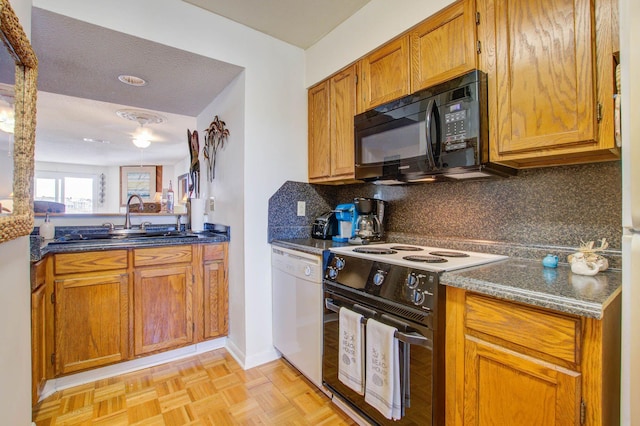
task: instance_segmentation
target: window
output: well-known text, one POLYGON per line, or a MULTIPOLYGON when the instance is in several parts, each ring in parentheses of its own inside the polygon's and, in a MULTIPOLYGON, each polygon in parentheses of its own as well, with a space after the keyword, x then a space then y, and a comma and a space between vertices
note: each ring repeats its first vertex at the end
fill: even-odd
POLYGON ((92 213, 96 206, 97 182, 98 180, 96 175, 74 173, 52 172, 36 172, 35 183, 34 199, 40 201, 51 201, 65 204, 65 209, 67 213, 92 213))

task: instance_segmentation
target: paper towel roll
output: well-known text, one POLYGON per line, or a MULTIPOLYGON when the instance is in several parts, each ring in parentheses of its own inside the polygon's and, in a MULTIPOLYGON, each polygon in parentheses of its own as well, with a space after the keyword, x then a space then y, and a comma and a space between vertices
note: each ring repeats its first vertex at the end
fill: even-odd
POLYGON ((191 218, 190 216, 191 228, 192 231, 203 231, 204 229, 205 199, 203 198, 192 198, 190 200, 191 218))

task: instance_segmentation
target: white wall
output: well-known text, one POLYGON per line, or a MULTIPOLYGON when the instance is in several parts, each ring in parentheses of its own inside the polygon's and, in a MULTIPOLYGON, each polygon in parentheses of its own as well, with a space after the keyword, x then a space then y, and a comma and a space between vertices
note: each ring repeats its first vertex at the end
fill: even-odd
POLYGON ((213 183, 206 180, 208 164, 201 154, 200 160, 202 197, 215 197, 215 208, 207 214, 210 222, 228 225, 231 229, 231 240, 229 246, 229 281, 230 329, 228 347, 246 366, 247 340, 247 321, 253 320, 247 306, 245 292, 252 287, 245 280, 245 204, 244 200, 245 184, 244 173, 245 141, 245 76, 243 71, 197 118, 199 129, 206 129, 216 115, 225 122, 230 134, 224 147, 219 151, 213 183))
POLYGON ((29 251, 29 237, 21 237, 15 240, 0 244, 0 338, 3 342, 0 346, 0 412, 2 416, 0 423, 8 425, 27 425, 31 418, 31 377, 30 306, 29 251))

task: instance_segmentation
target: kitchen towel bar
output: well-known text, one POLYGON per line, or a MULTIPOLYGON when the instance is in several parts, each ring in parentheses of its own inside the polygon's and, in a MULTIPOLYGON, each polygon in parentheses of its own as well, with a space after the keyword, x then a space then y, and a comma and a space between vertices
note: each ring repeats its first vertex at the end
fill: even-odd
MULTIPOLYGON (((429 339, 417 333, 408 333, 396 331, 394 335, 399 341, 412 345, 417 345, 422 346, 428 348, 432 348, 432 341, 429 339)), ((333 312, 339 313, 340 308, 332 299, 326 298, 325 303, 326 308, 333 312)), ((366 308, 367 312, 373 313, 369 316, 373 316, 376 312, 366 308)), ((366 325, 367 318, 363 316, 362 322, 366 325)), ((387 324, 392 326, 394 324, 387 324)))

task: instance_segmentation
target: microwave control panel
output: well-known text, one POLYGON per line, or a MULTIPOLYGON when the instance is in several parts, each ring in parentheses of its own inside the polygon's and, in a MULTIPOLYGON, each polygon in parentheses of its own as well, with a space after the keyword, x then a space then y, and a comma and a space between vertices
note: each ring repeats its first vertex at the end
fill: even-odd
POLYGON ((446 110, 444 117, 443 147, 444 151, 451 151, 466 148, 466 142, 468 127, 468 121, 469 111, 465 109, 462 102, 459 102, 445 106, 446 110))

